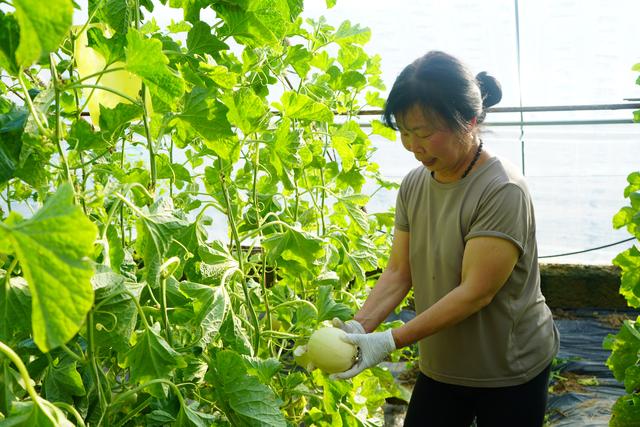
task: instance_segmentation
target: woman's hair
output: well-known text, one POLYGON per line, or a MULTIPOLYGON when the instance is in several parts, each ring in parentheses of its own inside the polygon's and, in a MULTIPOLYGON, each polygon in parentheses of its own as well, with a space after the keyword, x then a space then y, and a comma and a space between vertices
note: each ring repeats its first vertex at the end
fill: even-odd
POLYGON ((502 96, 501 85, 495 78, 485 72, 481 72, 475 77, 463 63, 451 55, 438 51, 431 51, 416 60, 402 71, 396 79, 387 99, 382 119, 386 125, 397 130, 396 117, 415 105, 420 105, 428 116, 434 114, 452 131, 464 131, 473 118, 477 118, 477 123, 482 123, 486 115, 486 109, 498 103, 502 96))

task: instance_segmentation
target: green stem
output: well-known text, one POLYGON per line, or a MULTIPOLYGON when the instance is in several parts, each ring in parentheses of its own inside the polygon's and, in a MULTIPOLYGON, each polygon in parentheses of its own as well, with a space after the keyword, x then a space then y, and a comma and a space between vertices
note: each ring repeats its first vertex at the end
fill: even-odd
POLYGON ((44 126, 29 94, 28 89, 24 80, 23 75, 24 71, 21 67, 18 74, 18 80, 20 84, 25 95, 25 101, 36 125, 42 135, 47 136, 49 135, 49 130, 46 128, 44 126))
POLYGON ((64 173, 69 184, 73 187, 73 179, 71 175, 69 166, 63 149, 61 143, 62 129, 62 125, 60 105, 60 88, 58 74, 55 66, 54 55, 50 53, 50 67, 52 80, 54 89, 55 103, 55 124, 54 139, 57 149, 62 161, 63 169, 64 173))
POLYGON ((87 315, 87 338, 88 342, 87 349, 87 356, 91 368, 91 372, 96 386, 96 391, 98 395, 98 400, 100 408, 100 412, 104 414, 105 409, 107 406, 107 400, 105 395, 103 392, 100 378, 98 362, 96 352, 94 329, 94 314, 92 309, 87 315))
POLYGON ((75 84, 75 83, 65 87, 65 89, 98 89, 113 93, 127 100, 131 103, 135 105, 140 105, 139 101, 115 89, 105 86, 94 84, 75 84))
MULTIPOLYGON (((260 338, 260 331, 258 319, 252 303, 246 281, 242 249, 241 244, 234 217, 228 189, 226 183, 226 176, 221 172, 220 179, 226 206, 227 215, 235 243, 238 259, 239 266, 242 276, 241 278, 243 291, 247 307, 249 311, 254 330, 254 347, 253 351, 255 356, 259 348, 260 338)), ((222 163, 220 160, 220 170, 222 170, 222 163)))
POLYGON ((140 413, 144 409, 152 403, 155 399, 154 397, 150 397, 146 399, 136 407, 129 412, 125 417, 117 422, 113 427, 120 427, 126 425, 128 421, 132 419, 140 413))
POLYGON ((178 257, 174 256, 161 265, 160 269, 161 279, 160 283, 161 295, 161 311, 162 309, 164 327, 167 340, 170 346, 173 347, 173 344, 171 327, 168 316, 167 297, 167 288, 166 284, 167 278, 173 274, 180 264, 180 260, 178 257))
POLYGON ((49 412, 43 407, 43 400, 37 393, 32 384, 32 380, 24 364, 18 355, 8 346, 4 342, 0 341, 0 352, 5 354, 17 368, 23 381, 23 385, 35 405, 40 409, 53 425, 57 425, 56 421, 52 417, 49 412))
POLYGON ((67 411, 73 415, 77 422, 77 425, 81 427, 85 427, 86 426, 82 417, 76 409, 71 405, 67 403, 63 402, 56 402, 52 404, 67 411))
POLYGON ((149 126, 149 122, 146 101, 146 93, 147 87, 143 82, 142 87, 142 105, 143 119, 145 134, 147 140, 149 156, 150 168, 151 181, 150 186, 150 190, 153 194, 155 192, 157 179, 157 172, 156 168, 154 148, 149 126))
POLYGON ((3 286, 3 297, 2 301, 4 301, 3 308, 3 314, 1 319, 0 332, 0 341, 9 341, 8 330, 9 323, 8 314, 8 299, 10 288, 10 281, 11 275, 14 269, 18 262, 18 258, 14 258, 5 273, 5 278, 3 286))

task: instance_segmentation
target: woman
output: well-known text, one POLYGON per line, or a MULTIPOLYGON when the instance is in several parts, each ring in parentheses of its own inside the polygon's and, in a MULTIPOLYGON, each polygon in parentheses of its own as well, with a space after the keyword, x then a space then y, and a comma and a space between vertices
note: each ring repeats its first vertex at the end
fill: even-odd
POLYGON ((475 417, 479 426, 541 426, 544 420, 550 365, 559 347, 559 337, 550 312, 541 293, 534 215, 531 198, 523 178, 515 167, 487 152, 479 136, 479 129, 487 109, 501 100, 501 89, 497 80, 483 72, 475 78, 461 62, 446 53, 433 51, 407 66, 397 78, 387 100, 384 116, 387 125, 400 131, 402 143, 422 165, 411 171, 402 182, 397 199, 394 238, 388 264, 360 311, 346 323, 334 319, 335 324, 348 332, 346 340, 360 347, 360 359, 353 368, 333 378, 345 379, 381 362, 393 350, 419 342, 420 371, 406 415, 405 426, 469 426, 475 417), (417 316, 400 327, 382 332, 373 332, 413 288, 417 316))

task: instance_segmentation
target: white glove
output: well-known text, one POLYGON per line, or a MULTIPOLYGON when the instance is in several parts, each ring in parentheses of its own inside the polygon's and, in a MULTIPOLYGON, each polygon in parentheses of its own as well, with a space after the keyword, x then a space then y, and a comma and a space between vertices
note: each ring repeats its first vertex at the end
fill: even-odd
POLYGON ((333 318, 332 321, 333 326, 340 329, 349 334, 365 334, 366 332, 363 326, 357 321, 353 319, 346 322, 344 322, 338 318, 333 318))
POLYGON ((359 354, 357 362, 348 370, 344 372, 330 375, 330 380, 351 378, 368 368, 376 365, 383 361, 390 353, 397 349, 392 334, 391 329, 385 331, 366 334, 347 334, 343 338, 344 341, 355 345, 359 348, 359 354))

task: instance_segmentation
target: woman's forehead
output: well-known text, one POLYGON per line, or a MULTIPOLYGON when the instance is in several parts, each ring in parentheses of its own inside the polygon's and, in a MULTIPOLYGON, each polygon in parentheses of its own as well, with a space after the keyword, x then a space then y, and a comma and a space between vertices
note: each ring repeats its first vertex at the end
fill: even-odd
POLYGON ((405 130, 412 130, 424 128, 438 128, 442 124, 436 113, 425 108, 419 105, 414 105, 395 115, 396 123, 405 130))

